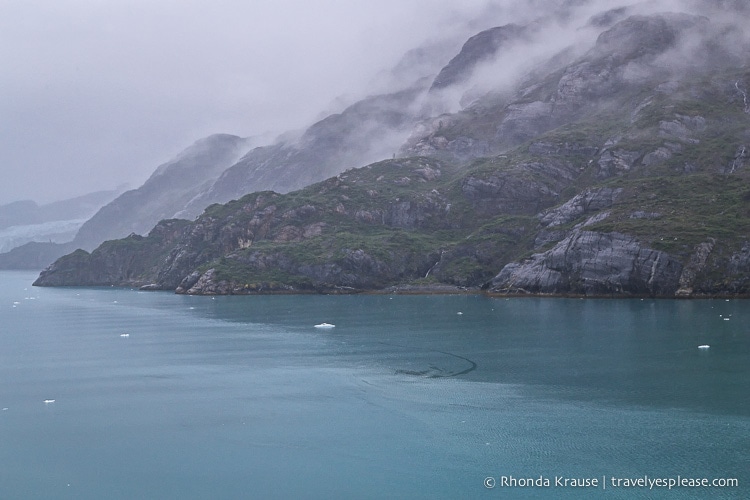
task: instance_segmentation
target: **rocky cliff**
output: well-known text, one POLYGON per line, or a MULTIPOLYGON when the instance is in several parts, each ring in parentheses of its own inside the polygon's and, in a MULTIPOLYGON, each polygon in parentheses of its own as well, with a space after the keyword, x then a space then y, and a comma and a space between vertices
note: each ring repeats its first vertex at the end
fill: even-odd
MULTIPOLYGON (((504 294, 568 294, 592 296, 686 296, 748 293, 750 270, 750 197, 747 161, 750 144, 749 63, 742 30, 731 23, 690 12, 640 13, 630 8, 605 12, 585 20, 581 28, 595 33, 587 47, 563 48, 499 91, 488 90, 458 112, 431 117, 417 125, 396 158, 349 170, 291 193, 257 192, 222 205, 213 205, 193 222, 162 221, 148 236, 108 243, 90 253, 79 252, 62 259, 41 274, 37 285, 80 284, 134 285, 192 293, 353 292, 398 287, 452 286, 504 294)), ((525 28, 507 27, 477 37, 441 72, 448 82, 461 61, 493 62, 489 52, 505 50, 509 32, 518 43, 541 33, 544 23, 525 28), (474 44, 488 50, 470 52, 474 44)), ((341 131, 337 117, 320 129, 323 144, 349 139, 341 131)), ((253 175, 285 175, 278 165, 267 170, 259 160, 253 175)), ((291 153, 278 146, 255 154, 268 158, 291 153)))

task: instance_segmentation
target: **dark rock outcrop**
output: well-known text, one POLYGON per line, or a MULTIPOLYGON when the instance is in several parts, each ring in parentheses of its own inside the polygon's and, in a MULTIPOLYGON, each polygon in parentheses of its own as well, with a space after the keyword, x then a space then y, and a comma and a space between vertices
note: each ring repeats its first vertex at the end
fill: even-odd
POLYGON ((42 272, 33 285, 37 286, 63 286, 73 284, 84 286, 139 286, 147 284, 147 277, 155 275, 166 252, 171 249, 186 227, 188 221, 178 220, 161 221, 146 237, 131 233, 127 238, 105 242, 92 252, 79 249, 70 254, 60 258, 42 272))

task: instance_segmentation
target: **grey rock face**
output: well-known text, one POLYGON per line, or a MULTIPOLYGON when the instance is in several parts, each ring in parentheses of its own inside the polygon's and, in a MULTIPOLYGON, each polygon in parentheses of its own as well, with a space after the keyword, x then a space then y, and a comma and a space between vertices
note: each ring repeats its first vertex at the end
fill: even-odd
POLYGON ((634 166, 637 159, 641 154, 636 151, 629 151, 620 149, 614 150, 605 150, 600 156, 598 162, 599 170, 596 176, 603 179, 617 175, 621 175, 630 171, 634 166))
POLYGON ((697 246, 687 265, 683 269, 679 281, 680 288, 677 290, 676 295, 682 297, 689 297, 693 292, 693 287, 697 276, 705 267, 708 259, 714 247, 716 240, 712 238, 708 241, 702 243, 697 246))
POLYGON ((692 116, 676 115, 674 120, 668 121, 664 120, 659 123, 659 136, 669 139, 676 139, 684 142, 696 144, 700 141, 693 136, 697 133, 705 131, 706 127, 706 119, 700 116, 692 116))
POLYGON ((622 192, 622 188, 613 188, 604 187, 587 190, 576 196, 561 206, 546 211, 539 215, 540 223, 544 226, 553 227, 567 224, 586 214, 609 208, 610 208, 616 199, 622 192))
POLYGON ((661 147, 656 150, 652 152, 645 155, 642 161, 642 164, 647 167, 649 167, 663 162, 670 159, 673 155, 670 149, 665 147, 661 147))
POLYGON ((480 214, 489 216, 502 213, 519 215, 523 214, 530 215, 535 214, 559 201, 559 190, 568 185, 580 171, 570 162, 554 158, 543 161, 516 164, 505 172, 497 171, 487 175, 470 175, 465 178, 462 185, 462 193, 480 214))
POLYGON ((682 265, 666 253, 643 247, 635 238, 617 233, 602 233, 578 230, 574 232, 549 251, 535 255, 521 262, 508 264, 492 281, 490 291, 504 293, 578 294, 585 295, 673 295, 678 288, 682 265))

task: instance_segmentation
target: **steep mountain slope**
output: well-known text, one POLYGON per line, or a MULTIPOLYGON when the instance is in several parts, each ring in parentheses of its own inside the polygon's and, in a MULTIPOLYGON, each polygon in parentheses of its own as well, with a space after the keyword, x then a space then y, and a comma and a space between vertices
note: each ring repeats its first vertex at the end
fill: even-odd
POLYGON ((637 93, 652 82, 667 82, 695 66, 706 72, 710 65, 725 67, 739 64, 739 56, 713 44, 711 29, 707 18, 685 14, 665 13, 651 16, 631 16, 603 32, 592 47, 583 57, 569 62, 565 52, 529 74, 513 93, 489 93, 458 113, 442 115, 425 121, 401 150, 401 156, 425 155, 461 162, 506 151, 545 132, 576 121, 637 93), (691 46, 691 53, 680 53, 683 45, 691 46))
POLYGON ((430 87, 431 91, 447 88, 454 85, 464 83, 471 79, 472 71, 480 64, 491 59, 505 46, 523 40, 526 36, 529 28, 512 24, 492 28, 481 32, 469 39, 463 46, 460 52, 440 71, 430 87))
POLYGON ((40 275, 37 285, 88 284, 142 285, 186 293, 344 292, 410 286, 451 285, 507 293, 655 296, 750 293, 750 173, 747 168, 750 139, 750 74, 744 32, 722 21, 688 13, 633 13, 626 9, 606 12, 586 22, 587 29, 600 30, 588 48, 560 52, 500 92, 488 92, 462 111, 433 118, 418 126, 399 157, 347 172, 287 195, 260 191, 224 205, 212 205, 196 222, 163 221, 148 236, 108 242, 90 254, 79 251, 60 260, 40 275))
POLYGON ((198 141, 182 152, 174 159, 160 166, 141 187, 125 192, 116 199, 102 208, 81 227, 74 240, 75 245, 81 248, 93 248, 106 240, 124 237, 131 233, 146 234, 159 220, 172 217, 186 206, 188 202, 213 181, 245 152, 249 145, 247 140, 232 135, 216 134, 198 141))
POLYGON ((423 84, 406 90, 370 97, 357 102, 338 114, 331 115, 312 125, 298 139, 281 139, 274 144, 253 149, 227 170, 207 189, 190 202, 178 215, 185 218, 193 218, 201 213, 205 207, 213 203, 223 203, 253 191, 266 190, 285 192, 298 189, 336 174, 350 167, 361 166, 394 154, 410 131, 416 121, 415 103, 425 89, 423 84))

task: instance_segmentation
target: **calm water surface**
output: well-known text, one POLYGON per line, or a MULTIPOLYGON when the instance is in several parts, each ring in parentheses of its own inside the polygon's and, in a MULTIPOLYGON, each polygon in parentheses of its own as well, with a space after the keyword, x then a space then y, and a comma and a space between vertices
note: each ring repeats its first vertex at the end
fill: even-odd
POLYGON ((0 499, 384 498, 750 498, 750 301, 728 301, 491 299, 477 296, 341 296, 193 297, 115 289, 31 288, 32 273, 1 272, 0 287, 0 499), (737 478, 739 488, 612 488, 612 478, 645 478, 737 478), (555 486, 555 476, 598 480, 598 486, 585 489, 555 486), (502 478, 551 480, 550 487, 503 487, 502 478), (337 325, 329 331, 312 327, 324 321, 337 325), (494 489, 483 486, 487 477, 495 478, 494 489))

